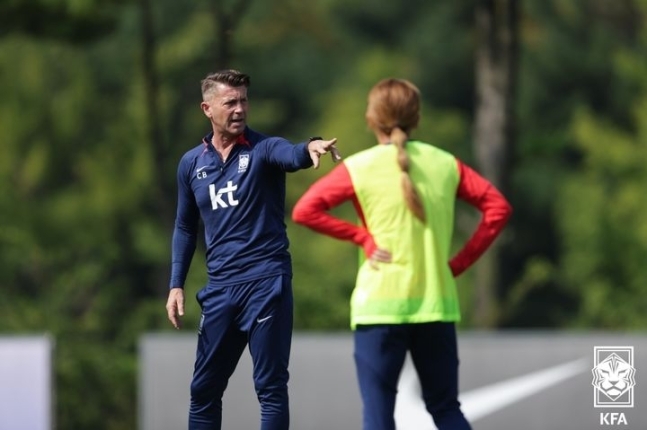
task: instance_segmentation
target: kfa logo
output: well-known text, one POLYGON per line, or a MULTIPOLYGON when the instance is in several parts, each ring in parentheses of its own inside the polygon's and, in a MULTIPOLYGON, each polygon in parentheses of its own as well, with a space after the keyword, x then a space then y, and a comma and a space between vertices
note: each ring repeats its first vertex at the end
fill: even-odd
POLYGON ((594 387, 594 405, 596 408, 603 407, 607 408, 616 407, 624 407, 628 408, 633 407, 633 398, 635 382, 635 375, 636 371, 633 365, 633 346, 613 347, 596 347, 594 349, 594 358, 593 379, 592 384, 594 387))
POLYGON ((626 417, 624 413, 612 412, 614 413, 600 413, 600 425, 628 425, 626 417))
MULTIPOLYGON (((619 347, 594 347, 594 366, 592 370, 594 391, 594 408, 633 408, 634 391, 636 370, 633 366, 634 361, 633 356, 633 346, 623 346, 619 347)), ((621 412, 600 412, 600 425, 628 425, 627 417, 621 412)))
POLYGON ((248 167, 249 161, 249 154, 245 153, 246 154, 241 154, 239 157, 238 169, 238 173, 242 173, 246 171, 248 167))
POLYGON ((234 198, 234 193, 237 189, 237 185, 233 185, 232 181, 228 181, 226 187, 221 188, 216 191, 216 188, 214 184, 210 184, 209 187, 210 196, 212 204, 212 209, 215 210, 220 207, 225 208, 232 206, 237 206, 240 202, 234 198), (227 201, 222 200, 224 195, 226 195, 227 201))

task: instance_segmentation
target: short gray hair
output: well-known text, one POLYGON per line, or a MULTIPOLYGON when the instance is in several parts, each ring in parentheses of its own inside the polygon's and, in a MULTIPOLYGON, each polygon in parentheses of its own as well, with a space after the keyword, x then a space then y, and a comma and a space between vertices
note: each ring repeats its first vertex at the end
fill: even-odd
POLYGON ((204 99, 206 95, 212 91, 215 86, 219 83, 234 87, 238 87, 243 86, 247 88, 250 84, 250 77, 246 74, 234 69, 224 69, 207 75, 201 82, 201 88, 203 99, 204 99))

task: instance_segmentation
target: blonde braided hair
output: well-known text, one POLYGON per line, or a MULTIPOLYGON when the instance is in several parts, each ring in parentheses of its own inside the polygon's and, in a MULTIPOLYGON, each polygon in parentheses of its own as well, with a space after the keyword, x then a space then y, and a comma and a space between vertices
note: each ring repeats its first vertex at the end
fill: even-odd
POLYGON ((406 145, 410 132, 417 127, 420 116, 420 93, 417 87, 410 82, 402 79, 388 78, 377 83, 369 92, 366 119, 368 126, 374 131, 378 131, 388 136, 397 149, 397 161, 402 173, 401 178, 402 187, 406 203, 414 216, 424 223, 426 219, 424 206, 409 174, 411 161, 406 151, 406 145))

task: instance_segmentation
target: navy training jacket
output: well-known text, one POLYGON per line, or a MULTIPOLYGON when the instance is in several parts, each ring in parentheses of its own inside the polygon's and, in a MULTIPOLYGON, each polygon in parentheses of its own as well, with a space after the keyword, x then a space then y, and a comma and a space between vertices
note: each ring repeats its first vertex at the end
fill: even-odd
POLYGON ((176 218, 172 242, 172 261, 170 287, 183 287, 196 247, 200 218, 205 226, 206 262, 209 285, 227 285, 282 274, 292 275, 291 260, 285 222, 285 201, 286 173, 313 166, 305 143, 294 144, 281 137, 268 137, 246 127, 244 137, 234 145, 225 163, 211 144, 212 132, 206 136, 201 144, 186 152, 179 162, 177 173, 178 197, 176 218))

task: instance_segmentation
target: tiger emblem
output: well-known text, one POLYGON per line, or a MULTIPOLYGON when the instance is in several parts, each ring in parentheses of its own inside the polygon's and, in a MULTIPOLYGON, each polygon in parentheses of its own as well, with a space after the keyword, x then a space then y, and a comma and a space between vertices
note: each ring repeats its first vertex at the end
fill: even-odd
POLYGON ((635 369, 628 363, 615 353, 612 353, 592 369, 594 379, 592 385, 614 402, 633 387, 635 386, 635 369))

